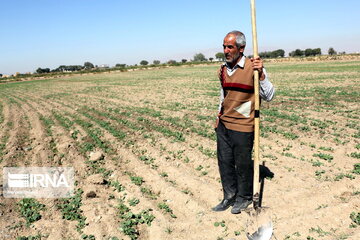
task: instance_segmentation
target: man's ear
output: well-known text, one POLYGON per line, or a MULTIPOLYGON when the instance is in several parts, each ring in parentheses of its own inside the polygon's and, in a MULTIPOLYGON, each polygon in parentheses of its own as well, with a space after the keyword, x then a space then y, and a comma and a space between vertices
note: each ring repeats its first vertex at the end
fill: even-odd
POLYGON ((244 53, 245 47, 246 46, 241 46, 239 49, 240 54, 241 53, 244 53))

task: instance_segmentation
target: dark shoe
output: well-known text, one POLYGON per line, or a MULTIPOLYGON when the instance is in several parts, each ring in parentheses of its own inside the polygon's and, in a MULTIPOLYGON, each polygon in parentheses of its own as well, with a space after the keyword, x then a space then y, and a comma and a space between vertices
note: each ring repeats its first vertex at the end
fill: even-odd
POLYGON ((234 204, 232 210, 231 208, 231 213, 233 214, 237 214, 241 212, 243 210, 247 208, 252 202, 252 200, 242 199, 237 199, 234 204))
POLYGON ((222 211, 224 211, 234 204, 235 200, 235 198, 230 198, 232 199, 224 199, 216 206, 212 208, 212 210, 217 212, 222 211))

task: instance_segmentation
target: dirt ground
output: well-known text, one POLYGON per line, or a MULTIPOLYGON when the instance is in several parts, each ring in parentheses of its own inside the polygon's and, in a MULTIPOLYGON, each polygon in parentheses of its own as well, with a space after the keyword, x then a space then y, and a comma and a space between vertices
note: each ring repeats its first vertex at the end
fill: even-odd
MULTIPOLYGON (((216 155, 216 140, 213 128, 218 102, 218 83, 216 72, 218 66, 193 66, 82 76, 4 84, 0 84, 0 167, 33 166, 42 167, 59 166, 75 168, 76 189, 82 190, 79 207, 68 210, 76 215, 75 220, 66 220, 60 206, 63 199, 35 199, 46 208, 39 211, 41 218, 27 226, 25 217, 20 214, 19 199, 0 197, 0 239, 150 239, 154 240, 179 239, 246 239, 246 232, 259 225, 251 210, 234 216, 228 211, 218 213, 210 211, 222 198, 216 155), (154 217, 149 225, 138 220, 147 216, 144 210, 154 217), (134 231, 133 235, 125 233, 126 223, 133 224, 134 231), (133 215, 126 219, 126 207, 133 215), (95 152, 99 157, 93 159, 95 152)), ((346 61, 340 60, 317 63, 267 63, 269 75, 277 90, 276 98, 271 102, 262 104, 261 161, 272 175, 264 180, 263 197, 264 215, 269 216, 274 226, 274 239, 294 240, 343 239, 360 240, 360 226, 349 216, 353 213, 360 214, 360 170, 354 169, 359 162, 360 149, 359 106, 360 61, 346 61)))

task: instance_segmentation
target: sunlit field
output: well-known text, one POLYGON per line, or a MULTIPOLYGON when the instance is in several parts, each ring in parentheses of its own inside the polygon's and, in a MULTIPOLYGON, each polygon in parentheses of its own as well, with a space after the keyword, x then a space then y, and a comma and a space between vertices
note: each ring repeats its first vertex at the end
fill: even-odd
MULTIPOLYGON (((0 239, 154 239, 246 239, 246 224, 252 218, 245 212, 234 216, 230 211, 218 213, 210 211, 222 198, 216 155, 216 136, 213 129, 219 101, 219 81, 216 74, 219 64, 162 68, 135 71, 77 76, 0 84, 0 167, 34 166, 39 167, 61 166, 75 168, 76 191, 74 197, 65 199, 13 199, 0 197, 0 239)), ((360 239, 360 61, 341 61, 265 63, 269 76, 277 91, 273 102, 261 102, 261 143, 260 160, 275 175, 265 180, 263 204, 271 210, 275 237, 280 240, 321 239, 360 239)))

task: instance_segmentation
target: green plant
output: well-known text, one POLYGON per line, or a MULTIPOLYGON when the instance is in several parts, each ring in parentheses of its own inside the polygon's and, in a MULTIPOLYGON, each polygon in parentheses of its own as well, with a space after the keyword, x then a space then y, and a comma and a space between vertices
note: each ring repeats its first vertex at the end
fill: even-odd
POLYGON ((336 181, 338 181, 344 178, 344 177, 348 178, 352 180, 356 178, 351 174, 347 173, 348 174, 341 173, 337 175, 336 175, 334 179, 336 181))
POLYGON ((148 165, 153 163, 155 159, 151 157, 143 155, 138 157, 140 158, 139 159, 144 162, 144 163, 148 165))
POLYGON ((354 163, 354 168, 352 172, 352 173, 360 175, 360 163, 356 163, 355 165, 354 163))
POLYGON ((331 147, 319 147, 320 150, 328 151, 332 152, 335 150, 331 147))
POLYGON ((185 194, 189 194, 191 196, 194 194, 187 188, 185 189, 184 189, 180 192, 183 192, 185 194))
POLYGON ((210 150, 212 149, 204 148, 203 146, 199 146, 201 147, 198 147, 198 150, 204 154, 204 155, 209 157, 210 158, 215 158, 217 154, 216 151, 210 150))
POLYGON ((310 161, 312 164, 312 166, 319 167, 324 165, 324 163, 323 163, 318 160, 314 161, 315 160, 310 160, 310 161))
POLYGON ((353 212, 350 214, 350 218, 352 221, 352 225, 351 223, 350 227, 354 228, 360 225, 360 212, 357 213, 353 212))
POLYGON ((327 235, 330 235, 330 232, 327 232, 322 229, 318 226, 316 227, 318 228, 313 228, 312 226, 309 230, 309 232, 315 232, 317 233, 319 237, 323 237, 327 235))
POLYGON ((159 203, 158 206, 158 208, 163 210, 168 213, 170 213, 170 215, 172 218, 176 218, 176 216, 177 215, 173 214, 173 210, 165 203, 159 203))
POLYGON ((107 240, 119 240, 119 238, 115 237, 111 237, 107 240))
POLYGON ((88 240, 95 240, 96 239, 94 235, 92 235, 82 234, 81 237, 81 239, 88 240))
POLYGON ((200 171, 204 168, 202 167, 204 166, 200 165, 196 168, 195 169, 195 170, 200 171))
POLYGON ((327 161, 330 162, 333 160, 333 156, 329 154, 319 153, 313 154, 314 157, 319 157, 319 158, 327 161))
POLYGON ((174 231, 170 228, 172 227, 166 227, 165 232, 169 234, 170 234, 174 231))
POLYGON ((45 238, 49 237, 45 235, 41 235, 39 232, 37 235, 31 236, 20 236, 15 239, 18 240, 41 240, 44 236, 45 238))
POLYGON ((79 130, 75 130, 71 132, 71 136, 75 141, 78 137, 78 134, 81 132, 79 130))
POLYGON ((215 222, 214 225, 215 227, 222 226, 220 227, 225 227, 226 225, 224 220, 220 221, 222 222, 215 222))
POLYGON ((309 126, 302 126, 297 128, 299 129, 299 130, 304 132, 308 132, 312 130, 311 129, 309 126))
POLYGON ((42 218, 41 217, 40 211, 44 210, 45 209, 45 205, 40 203, 34 199, 30 198, 25 198, 21 200, 16 204, 18 205, 21 216, 25 218, 26 222, 26 225, 29 226, 34 222, 42 218))
POLYGON ((321 204, 323 205, 319 205, 315 210, 318 210, 323 208, 327 208, 329 206, 326 204, 321 204))
POLYGON ((360 159, 360 153, 356 152, 353 152, 349 155, 352 157, 358 159, 360 159))
POLYGON ((319 177, 326 172, 324 171, 326 170, 317 170, 316 172, 315 170, 315 175, 319 177))
POLYGON ((130 208, 128 208, 121 199, 117 208, 119 209, 119 217, 120 217, 122 221, 120 223, 120 229, 124 234, 128 236, 133 240, 138 239, 139 233, 137 229, 137 225, 142 224, 146 224, 150 226, 155 217, 150 213, 151 209, 141 211, 139 214, 132 213, 130 208))
POLYGON ((136 176, 130 176, 131 181, 132 181, 135 185, 140 186, 142 185, 144 181, 142 177, 136 176))
POLYGON ((128 201, 130 206, 136 206, 140 201, 140 200, 136 198, 133 198, 128 201))
POLYGON ((77 189, 74 196, 70 198, 65 198, 60 200, 60 202, 57 206, 61 211, 63 219, 65 219, 71 221, 78 221, 77 227, 77 231, 81 232, 83 227, 84 228, 86 224, 85 223, 86 217, 82 215, 82 211, 80 208, 82 205, 82 198, 83 190, 79 188, 80 189, 77 189))
POLYGON ((140 191, 144 194, 144 196, 150 199, 155 200, 158 198, 158 194, 155 194, 150 188, 146 187, 141 187, 140 191))

